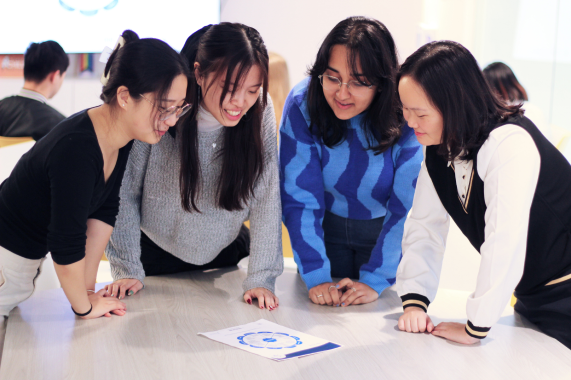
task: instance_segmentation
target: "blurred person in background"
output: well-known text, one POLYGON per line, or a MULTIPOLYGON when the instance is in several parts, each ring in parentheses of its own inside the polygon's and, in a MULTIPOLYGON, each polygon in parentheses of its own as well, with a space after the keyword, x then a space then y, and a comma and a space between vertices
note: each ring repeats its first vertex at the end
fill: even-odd
POLYGON ((523 104, 522 108, 525 112, 525 116, 529 118, 546 137, 551 141, 551 131, 540 108, 529 102, 527 92, 517 79, 510 67, 501 62, 495 62, 488 65, 483 71, 484 76, 494 93, 503 101, 509 105, 516 105, 523 104))
POLYGON ((39 140, 65 118, 62 114, 47 104, 47 100, 52 98, 58 93, 64 80, 69 63, 69 58, 61 46, 56 41, 47 41, 43 42, 30 44, 25 54, 24 65, 24 85, 19 94, 5 98, 0 101, 0 136, 7 137, 31 137, 35 140, 39 140))

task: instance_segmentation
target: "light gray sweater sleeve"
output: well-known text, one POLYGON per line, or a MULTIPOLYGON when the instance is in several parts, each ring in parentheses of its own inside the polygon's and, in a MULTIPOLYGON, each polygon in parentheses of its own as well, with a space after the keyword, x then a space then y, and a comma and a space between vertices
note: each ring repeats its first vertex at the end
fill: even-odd
POLYGON ((264 171, 255 188, 255 196, 250 205, 250 255, 248 269, 248 274, 243 284, 244 291, 259 287, 265 288, 275 293, 275 280, 283 271, 282 233, 281 224, 281 205, 278 164, 276 121, 272 102, 268 95, 268 104, 264 111, 262 127, 264 150, 264 171))
POLYGON ((120 192, 120 206, 115 227, 105 252, 110 263, 112 274, 114 281, 126 278, 137 279, 143 283, 145 273, 140 259, 141 253, 140 239, 141 235, 140 225, 141 215, 140 211, 144 177, 146 172, 151 149, 150 145, 136 140, 132 147, 124 175, 120 192))

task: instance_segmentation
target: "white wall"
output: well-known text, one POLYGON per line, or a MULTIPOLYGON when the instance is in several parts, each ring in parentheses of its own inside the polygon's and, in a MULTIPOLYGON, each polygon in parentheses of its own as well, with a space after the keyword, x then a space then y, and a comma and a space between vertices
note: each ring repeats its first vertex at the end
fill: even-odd
POLYGON ((398 48, 401 61, 416 50, 418 29, 422 16, 422 0, 353 0, 349 1, 337 0, 320 1, 308 0, 271 1, 266 0, 227 0, 221 2, 221 21, 240 22, 257 29, 261 34, 269 50, 282 55, 288 64, 292 87, 304 78, 308 66, 313 63, 319 47, 330 30, 340 21, 350 16, 359 15, 376 18, 385 24, 392 34, 398 48))

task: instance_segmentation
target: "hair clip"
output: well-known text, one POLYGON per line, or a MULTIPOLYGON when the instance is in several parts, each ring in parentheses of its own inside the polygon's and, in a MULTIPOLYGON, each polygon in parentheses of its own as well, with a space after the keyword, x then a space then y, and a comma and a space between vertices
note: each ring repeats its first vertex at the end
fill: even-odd
MULTIPOLYGON (((106 64, 108 61, 113 51, 117 49, 119 49, 124 46, 126 42, 124 38, 120 35, 119 37, 113 49, 112 49, 107 46, 104 48, 100 56, 99 61, 106 64)), ((109 71, 106 76, 103 72, 103 74, 100 80, 104 87, 108 82, 109 78, 109 71)))

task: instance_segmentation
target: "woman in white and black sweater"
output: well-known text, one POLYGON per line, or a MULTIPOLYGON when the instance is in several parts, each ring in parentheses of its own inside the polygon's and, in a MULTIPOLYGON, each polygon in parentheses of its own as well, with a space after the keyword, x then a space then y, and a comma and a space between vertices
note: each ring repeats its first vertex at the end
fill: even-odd
POLYGON ((107 287, 109 294, 121 298, 141 290, 145 276, 215 268, 234 265, 249 254, 248 274, 243 284, 245 301, 251 304, 256 297, 260 308, 272 309, 278 306, 278 298, 274 295, 275 279, 284 271, 281 243, 281 209, 277 160, 277 143, 275 117, 271 102, 267 96, 268 55, 260 35, 256 30, 241 24, 222 23, 204 27, 189 37, 181 53, 187 57, 194 70, 194 76, 189 82, 188 100, 193 106, 187 118, 179 123, 176 132, 167 134, 157 146, 136 143, 132 148, 121 191, 121 203, 115 231, 106 250, 115 282, 107 287), (251 232, 242 224, 249 219, 251 232))
POLYGON ((401 67, 398 77, 403 113, 421 144, 426 146, 425 160, 418 178, 412 210, 405 223, 403 241, 403 257, 397 272, 397 291, 403 302, 404 313, 399 320, 399 329, 411 332, 427 332, 459 343, 470 344, 486 337, 508 303, 514 290, 517 298, 515 309, 545 332, 571 349, 571 197, 571 167, 567 161, 528 118, 524 117, 519 106, 508 106, 493 95, 472 55, 460 44, 448 40, 426 44, 409 57, 401 67), (454 219, 460 229, 482 256, 475 291, 467 298, 467 324, 444 322, 434 327, 426 312, 436 294, 450 218, 454 219))

